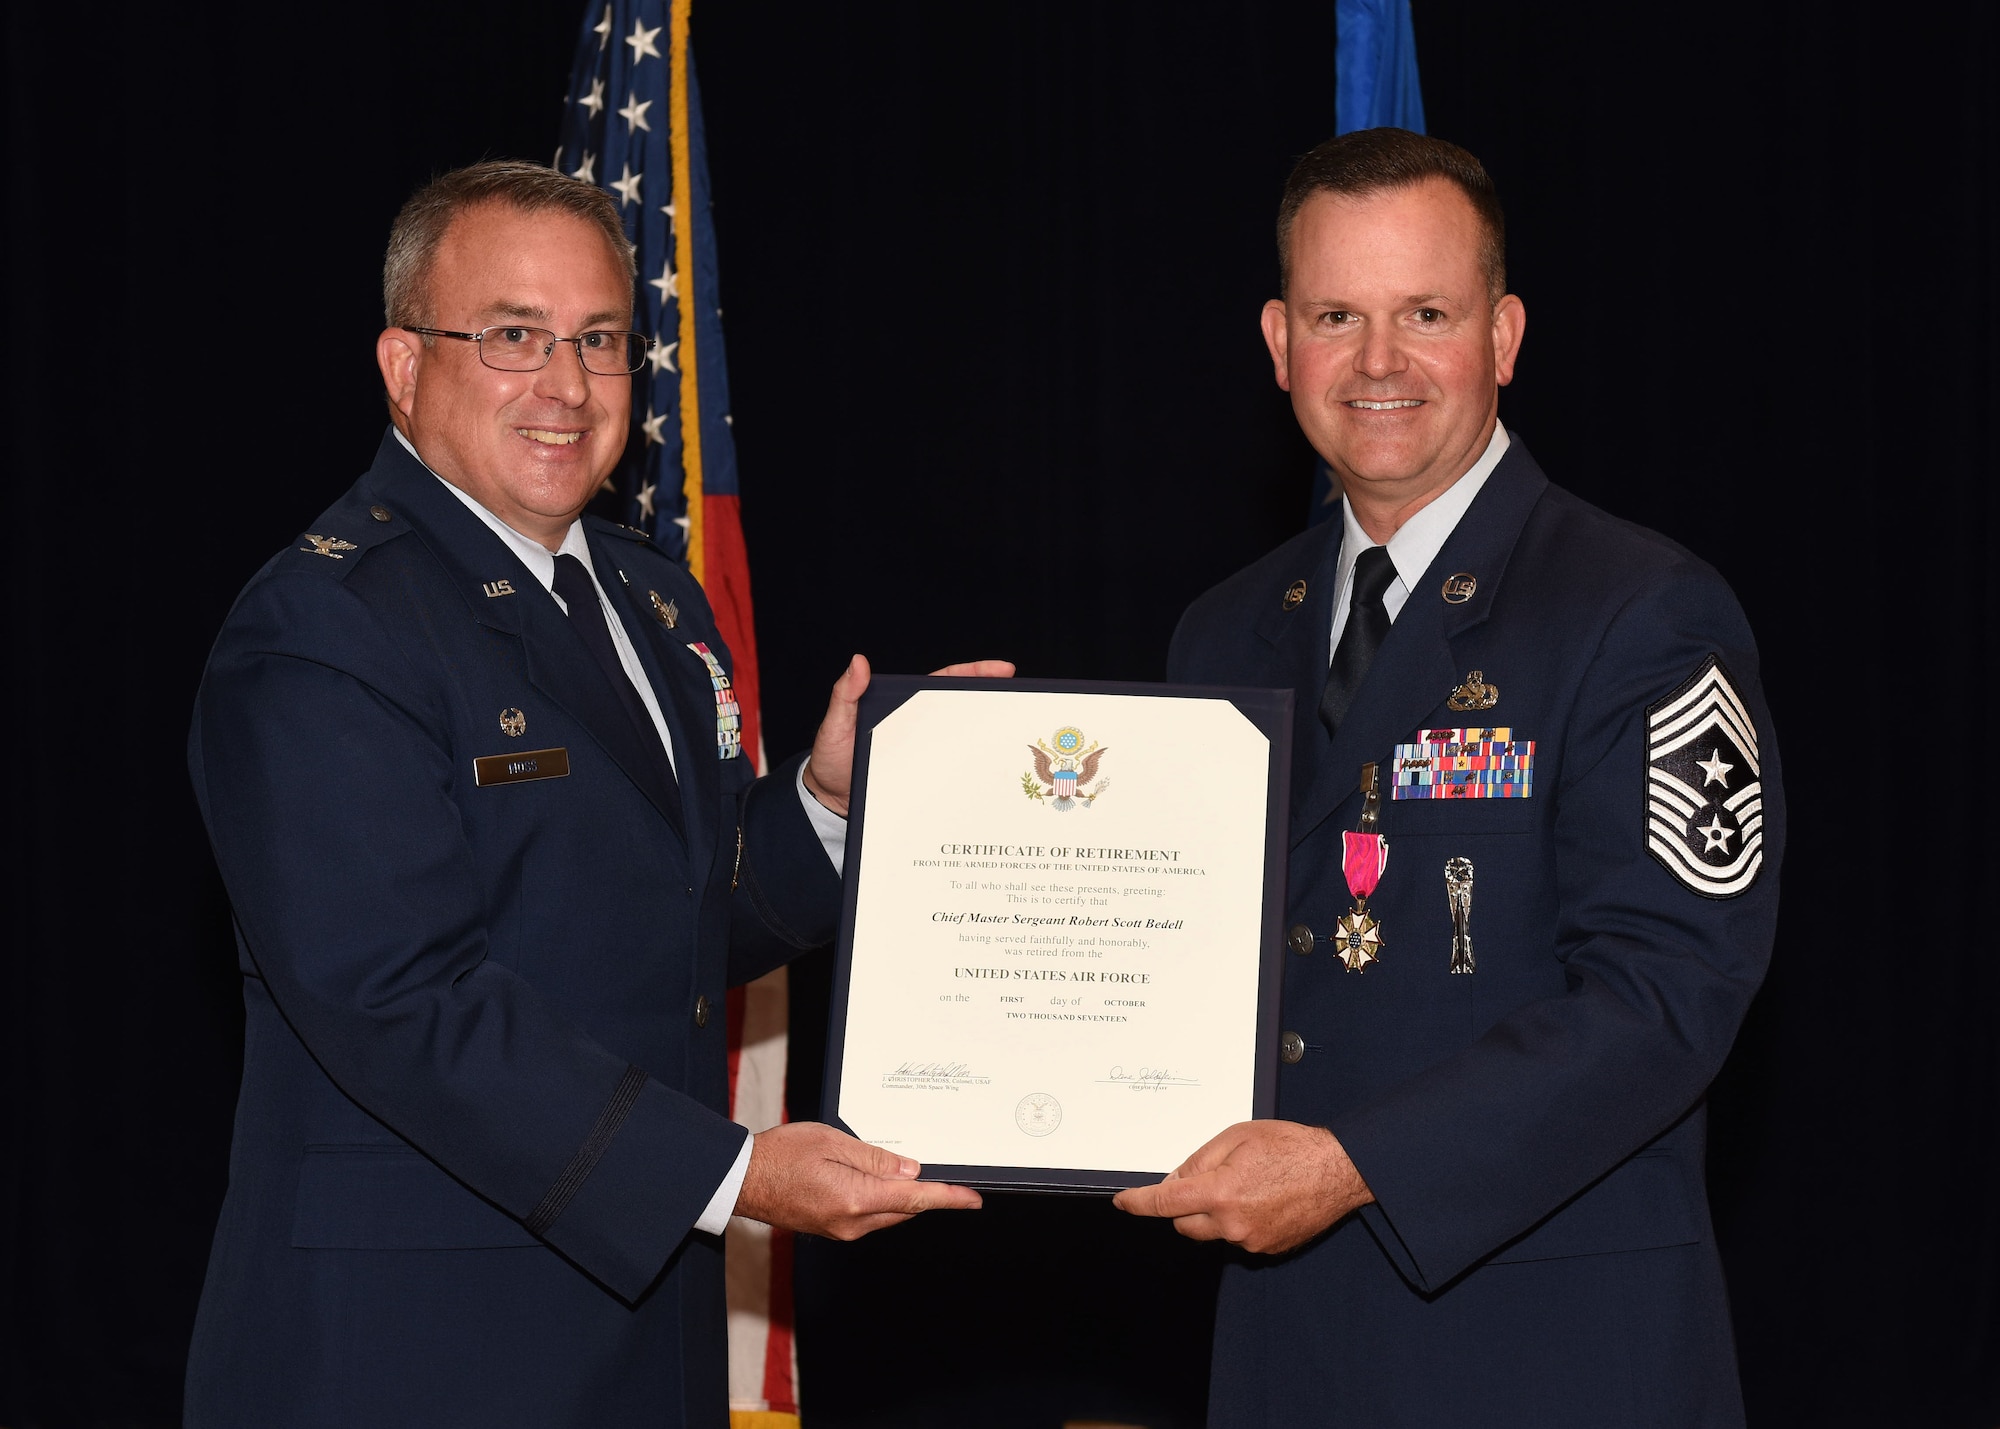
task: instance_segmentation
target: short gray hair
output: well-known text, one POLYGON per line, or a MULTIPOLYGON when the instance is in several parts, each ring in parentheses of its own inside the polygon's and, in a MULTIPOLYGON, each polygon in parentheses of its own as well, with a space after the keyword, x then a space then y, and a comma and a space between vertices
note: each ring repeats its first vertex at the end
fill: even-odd
POLYGON ((453 221, 466 212, 485 203, 503 204, 522 213, 565 212, 591 223, 603 233, 618 262, 636 281, 636 258, 613 200, 602 189, 538 164, 514 160, 489 160, 437 176, 409 198, 393 223, 383 266, 383 293, 386 323, 395 327, 432 326, 430 281, 438 250, 453 221))

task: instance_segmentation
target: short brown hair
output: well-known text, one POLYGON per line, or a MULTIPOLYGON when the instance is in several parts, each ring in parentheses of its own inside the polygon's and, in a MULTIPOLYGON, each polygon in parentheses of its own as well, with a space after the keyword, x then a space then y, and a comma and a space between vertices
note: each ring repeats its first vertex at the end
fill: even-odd
POLYGON ((399 327, 432 325, 430 280, 438 249, 452 223, 466 211, 487 203, 500 203, 524 213, 553 211, 569 213, 596 226, 603 233, 618 262, 636 279, 634 250, 611 197, 601 189, 553 169, 524 161, 493 159, 435 177, 407 200, 393 223, 383 267, 383 291, 386 323, 399 327))
POLYGON ((1290 268, 1289 238, 1295 219, 1306 202, 1319 192, 1355 196, 1411 187, 1433 178, 1453 184, 1471 203, 1483 232, 1479 260, 1494 304, 1506 293, 1504 217, 1495 185, 1478 159, 1465 149, 1446 141, 1398 128, 1385 127, 1349 132, 1321 143, 1298 161, 1287 180, 1276 223, 1282 293, 1288 289, 1290 268))

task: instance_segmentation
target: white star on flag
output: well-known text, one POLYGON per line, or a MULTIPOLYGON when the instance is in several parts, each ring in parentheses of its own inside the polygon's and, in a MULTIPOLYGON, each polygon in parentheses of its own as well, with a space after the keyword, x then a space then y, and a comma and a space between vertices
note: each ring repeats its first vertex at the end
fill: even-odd
POLYGON ((588 94, 578 101, 590 114, 594 119, 605 106, 604 81, 600 78, 594 80, 588 94))
POLYGON ((641 486, 636 499, 636 503, 644 518, 649 521, 654 518, 654 495, 657 487, 654 483, 648 482, 641 486))
POLYGON ((661 429, 667 417, 663 414, 656 415, 649 404, 646 417, 641 424, 647 444, 664 444, 664 437, 661 429))
POLYGON ((645 57, 662 57, 655 44, 655 38, 660 32, 661 26, 648 30, 644 27, 642 21, 635 19, 634 33, 624 41, 633 48, 633 61, 635 65, 645 57))
POLYGON ((595 183, 594 166, 596 156, 586 150, 579 168, 571 173, 571 177, 578 179, 586 183, 595 183))
POLYGON ((622 202, 630 204, 638 201, 642 175, 633 174, 628 163, 624 163, 622 176, 619 180, 613 181, 608 185, 619 193, 622 202))
POLYGON ((660 211, 672 221, 675 217, 675 210, 672 204, 663 205, 660 211))
POLYGON ((663 264, 662 277, 648 281, 648 285, 653 286, 660 291, 662 303, 678 299, 678 280, 669 260, 663 264))
POLYGON ((600 36, 600 50, 607 48, 612 28, 613 10, 611 4, 606 4, 600 23, 593 27, 593 32, 600 36))
POLYGON ((677 340, 670 343, 660 343, 656 342, 649 356, 655 377, 663 371, 678 373, 674 358, 679 344, 677 340))
POLYGON ((625 119, 628 125, 635 129, 650 132, 650 124, 646 116, 646 112, 654 101, 637 101, 636 95, 628 94, 628 105, 616 112, 625 119))

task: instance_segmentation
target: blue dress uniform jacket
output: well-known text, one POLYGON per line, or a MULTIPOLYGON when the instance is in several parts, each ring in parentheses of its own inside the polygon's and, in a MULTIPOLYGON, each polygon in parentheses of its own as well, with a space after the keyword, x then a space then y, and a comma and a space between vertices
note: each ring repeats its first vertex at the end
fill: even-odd
POLYGON ((840 885, 793 790, 794 765, 759 783, 719 729, 716 682, 691 641, 729 661, 697 583, 639 533, 587 518, 592 561, 644 664, 674 738, 679 794, 636 750, 629 719, 560 608, 513 553, 389 435, 366 476, 245 588, 218 638, 198 696, 189 750, 193 780, 235 916, 248 1021, 231 1171, 195 1332, 186 1396, 189 1426, 721 1425, 727 1421, 721 1240, 692 1230, 744 1138, 726 1116, 724 989, 831 937, 840 885), (475 759, 516 755, 517 774, 558 769, 566 750, 567 775, 482 783, 475 759))
MULTIPOLYGON (((1306 924, 1320 940, 1306 957, 1287 951, 1281 1023, 1304 1042, 1303 1057, 1281 1068, 1277 1115, 1334 1131, 1378 1200, 1288 1257, 1236 1257, 1219 1292, 1211 1426, 1712 1426, 1742 1422, 1732 1338, 1704 1189, 1704 1099, 1769 960, 1784 826, 1778 764, 1751 634, 1733 594, 1713 570, 1667 539, 1611 517, 1550 484, 1516 439, 1401 610, 1335 738, 1313 717, 1326 681, 1340 521, 1303 534, 1202 597, 1185 615, 1171 649, 1175 682, 1295 687, 1298 700, 1287 924, 1306 924), (1649 709, 1670 698, 1715 656, 1753 719, 1763 789, 1762 872, 1733 896, 1711 896, 1648 845, 1649 709), (1501 727, 1536 746, 1528 798, 1391 799, 1392 751, 1425 728, 1501 727), (1385 940, 1379 963, 1350 974, 1323 941, 1353 901, 1343 875, 1341 832, 1358 828, 1363 762, 1380 763, 1387 867, 1371 903, 1385 940), (1453 857, 1472 862, 1472 973, 1451 973, 1452 918, 1443 867, 1453 857), (1454 712, 1446 701, 1474 670, 1499 692, 1490 710, 1454 712), (1444 599, 1446 579, 1463 573, 1477 581, 1469 600, 1444 599), (1302 579, 1306 599, 1287 609, 1285 591, 1302 579)), ((1743 791, 1750 773, 1738 761, 1723 787, 1743 791)))

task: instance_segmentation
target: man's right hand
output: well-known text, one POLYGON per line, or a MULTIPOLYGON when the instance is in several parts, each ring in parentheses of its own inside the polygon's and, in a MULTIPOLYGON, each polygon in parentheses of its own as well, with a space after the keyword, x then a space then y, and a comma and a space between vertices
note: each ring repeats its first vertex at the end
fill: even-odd
POLYGON ((825 1124, 805 1122, 780 1125, 756 1135, 734 1214, 847 1242, 930 1209, 977 1209, 983 1204, 978 1193, 966 1187, 917 1181, 921 1168, 916 1162, 858 1140, 825 1124))

